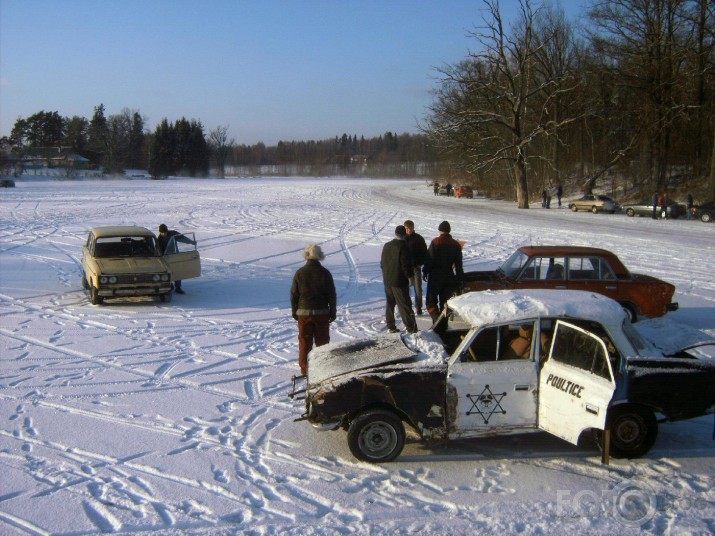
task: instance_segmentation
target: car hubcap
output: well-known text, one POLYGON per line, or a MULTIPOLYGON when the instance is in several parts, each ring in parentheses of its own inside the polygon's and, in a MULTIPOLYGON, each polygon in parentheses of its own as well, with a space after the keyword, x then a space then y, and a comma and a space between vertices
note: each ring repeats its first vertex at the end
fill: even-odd
POLYGON ((397 435, 393 427, 384 422, 374 422, 364 428, 360 436, 360 446, 362 451, 373 457, 381 457, 389 454, 394 448, 397 442, 397 435))
POLYGON ((631 445, 636 444, 640 440, 642 427, 640 420, 635 416, 629 416, 621 419, 617 422, 613 433, 616 440, 622 445, 631 445))

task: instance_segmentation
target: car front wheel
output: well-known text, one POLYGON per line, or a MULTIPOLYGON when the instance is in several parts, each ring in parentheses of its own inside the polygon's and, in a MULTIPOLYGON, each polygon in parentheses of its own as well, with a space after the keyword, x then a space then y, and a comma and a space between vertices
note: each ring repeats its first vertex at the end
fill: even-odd
POLYGON ((626 211, 627 216, 629 217, 633 217, 635 216, 635 212, 632 208, 628 208, 626 211))
POLYGON ((595 214, 599 211, 598 210, 597 207, 593 206, 591 210, 592 213, 595 214))
POLYGON ((348 430, 348 445, 352 454, 359 460, 374 463, 381 463, 391 461, 399 455, 404 447, 405 437, 405 431, 403 423, 395 413, 387 410, 379 409, 375 410, 369 410, 359 414, 352 422, 348 430))
POLYGON ((571 205, 570 207, 573 212, 577 212, 578 211, 578 207, 575 205, 571 205))
POLYGON ((702 222, 707 223, 711 221, 711 215, 708 213, 703 213, 700 218, 702 222))
MULTIPOLYGON (((658 430, 657 420, 652 412, 645 409, 630 407, 615 408, 609 416, 611 436, 610 455, 616 458, 636 458, 640 457, 649 451, 656 441, 658 430)), ((599 446, 603 447, 603 434, 599 431, 597 435, 599 446)))
POLYGON ((103 297, 99 296, 98 291, 98 289, 92 285, 90 287, 90 296, 92 305, 99 305, 103 303, 104 299, 103 297))

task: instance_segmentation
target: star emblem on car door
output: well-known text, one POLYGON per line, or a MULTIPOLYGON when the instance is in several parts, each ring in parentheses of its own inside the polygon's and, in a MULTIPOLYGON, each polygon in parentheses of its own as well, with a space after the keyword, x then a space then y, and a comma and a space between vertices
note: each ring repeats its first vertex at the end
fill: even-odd
POLYGON ((489 421, 494 413, 503 414, 507 413, 501 406, 500 402, 507 394, 506 392, 499 394, 493 393, 487 384, 479 395, 466 394, 467 398, 472 402, 472 406, 465 414, 470 415, 477 414, 481 416, 485 424, 489 424, 489 421))

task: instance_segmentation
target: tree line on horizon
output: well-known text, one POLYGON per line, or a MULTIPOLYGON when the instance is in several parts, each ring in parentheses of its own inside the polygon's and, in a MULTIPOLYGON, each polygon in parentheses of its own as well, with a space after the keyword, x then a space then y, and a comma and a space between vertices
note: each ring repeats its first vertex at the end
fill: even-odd
POLYGON ((280 141, 275 146, 237 144, 224 125, 205 133, 200 120, 161 121, 151 133, 139 112, 125 109, 104 119, 104 106, 98 106, 91 120, 77 117, 63 118, 56 112, 43 112, 18 120, 8 141, 19 147, 66 144, 111 172, 134 167, 161 173, 203 175, 208 172, 207 160, 221 176, 227 166, 331 165, 339 169, 361 164, 437 163, 435 178, 468 182, 486 192, 515 197, 520 206, 528 207, 529 198, 549 185, 566 184, 588 194, 599 184, 620 180, 623 190, 665 191, 677 181, 708 179, 709 197, 715 198, 715 4, 710 0, 593 0, 583 19, 589 26, 580 29, 568 20, 561 9, 535 0, 519 0, 520 16, 511 26, 503 20, 497 0, 484 0, 483 20, 470 34, 476 46, 463 60, 438 68, 433 101, 418 134, 388 132, 373 138, 346 134, 318 141, 280 141))

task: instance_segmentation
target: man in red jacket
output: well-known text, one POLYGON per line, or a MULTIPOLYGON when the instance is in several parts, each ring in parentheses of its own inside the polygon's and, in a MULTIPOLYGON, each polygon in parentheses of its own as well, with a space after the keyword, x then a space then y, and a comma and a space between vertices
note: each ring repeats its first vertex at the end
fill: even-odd
POLYGON ((427 310, 434 322, 444 308, 446 301, 452 297, 458 290, 464 275, 461 244, 450 236, 451 227, 448 221, 443 221, 438 228, 440 235, 431 241, 423 269, 423 276, 427 283, 426 304, 427 310))

